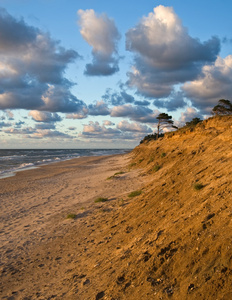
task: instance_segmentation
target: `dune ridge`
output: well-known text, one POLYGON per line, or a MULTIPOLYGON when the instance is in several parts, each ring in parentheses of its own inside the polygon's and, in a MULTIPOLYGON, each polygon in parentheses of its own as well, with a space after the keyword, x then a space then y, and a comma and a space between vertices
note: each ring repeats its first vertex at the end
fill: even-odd
MULTIPOLYGON (((26 255, 22 249, 17 261, 22 263, 17 266, 11 259, 10 270, 2 268, 1 278, 3 283, 1 290, 4 299, 109 299, 113 300, 130 299, 232 299, 232 210, 231 206, 232 194, 232 116, 217 116, 201 122, 193 129, 183 129, 168 134, 156 141, 145 142, 136 147, 132 152, 121 157, 121 163, 115 158, 109 163, 112 169, 105 172, 100 188, 104 191, 104 185, 111 186, 111 191, 115 193, 111 200, 93 205, 90 201, 84 212, 76 206, 77 219, 62 221, 60 214, 55 217, 57 224, 49 234, 34 247, 28 247, 26 255), (133 189, 141 193, 134 197, 127 197, 133 189), (125 180, 129 180, 120 193, 119 189, 125 180), (132 185, 128 189, 129 181, 132 185), (121 171, 119 175, 113 175, 121 171)), ((107 160, 101 161, 105 165, 107 160)), ((110 190, 106 196, 110 197, 110 190)))

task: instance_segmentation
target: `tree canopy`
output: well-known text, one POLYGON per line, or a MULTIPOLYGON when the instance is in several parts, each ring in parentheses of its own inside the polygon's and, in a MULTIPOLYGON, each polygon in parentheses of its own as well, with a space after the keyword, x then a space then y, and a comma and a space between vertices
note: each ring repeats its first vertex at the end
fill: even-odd
POLYGON ((163 128, 171 128, 169 127, 177 129, 177 127, 173 125, 174 121, 172 120, 172 116, 167 115, 169 114, 163 113, 161 113, 155 118, 158 119, 157 130, 157 135, 159 138, 160 132, 163 128))
POLYGON ((221 99, 217 102, 219 103, 212 109, 212 114, 217 115, 231 115, 232 113, 232 104, 229 100, 221 99))
POLYGON ((191 121, 187 122, 186 121, 186 126, 194 126, 203 121, 199 118, 197 116, 195 119, 194 117, 191 121))

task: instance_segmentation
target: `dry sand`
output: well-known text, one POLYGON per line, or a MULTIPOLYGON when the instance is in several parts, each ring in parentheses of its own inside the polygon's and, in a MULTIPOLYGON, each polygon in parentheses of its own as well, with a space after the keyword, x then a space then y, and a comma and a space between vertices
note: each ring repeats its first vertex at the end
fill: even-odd
POLYGON ((183 128, 156 141, 146 142, 135 148, 130 154, 107 157, 80 159, 48 166, 35 170, 19 173, 14 177, 0 180, 2 226, 1 233, 1 299, 16 299, 125 300, 200 300, 232 300, 232 127, 232 116, 210 118, 194 128, 183 128), (134 198, 128 198, 129 192, 141 189, 142 193, 134 198), (95 197, 108 197, 109 201, 102 203, 94 203, 95 197), (66 218, 69 213, 77 214, 76 219, 72 220, 66 218), (116 172, 121 171, 127 172, 113 177, 116 172))
MULTIPOLYGON (((70 285, 65 283, 71 271, 78 272, 77 263, 86 247, 82 245, 87 238, 81 227, 89 227, 88 222, 92 221, 105 213, 104 208, 108 211, 120 209, 129 192, 142 187, 143 181, 138 176, 138 171, 128 171, 129 154, 103 157, 92 157, 75 159, 68 161, 44 166, 40 168, 17 173, 16 176, 0 180, 0 209, 1 213, 0 226, 0 243, 1 263, 0 267, 1 283, 0 291, 1 299, 50 299, 49 297, 64 299, 84 299, 78 293, 70 291, 70 285), (95 203, 94 200, 99 197, 109 198, 107 204, 95 203), (74 220, 66 218, 69 213, 78 215, 74 220), (70 237, 69 230, 74 230, 75 232, 70 237), (118 172, 126 172, 121 174, 113 175, 118 172), (113 176, 113 180, 108 178, 113 176)), ((87 246, 94 248, 96 244, 94 240, 87 246)))

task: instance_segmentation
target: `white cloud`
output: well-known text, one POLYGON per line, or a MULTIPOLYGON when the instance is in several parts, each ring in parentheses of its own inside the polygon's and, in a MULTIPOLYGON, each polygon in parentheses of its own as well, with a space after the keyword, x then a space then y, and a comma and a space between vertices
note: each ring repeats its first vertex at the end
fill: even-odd
POLYGON ((98 101, 94 104, 90 104, 88 107, 88 111, 89 115, 95 116, 104 115, 102 116, 107 115, 111 114, 110 113, 110 110, 107 105, 104 101, 98 101))
POLYGON ((218 100, 223 99, 227 99, 231 100, 232 90, 232 55, 229 55, 224 59, 219 56, 213 65, 207 65, 202 68, 202 75, 195 80, 184 84, 183 89, 186 95, 192 102, 194 106, 207 112, 211 111, 212 108, 217 104, 218 100))
POLYGON ((118 71, 118 65, 117 42, 120 37, 119 33, 117 29, 113 20, 109 18, 106 14, 97 15, 93 9, 86 10, 78 10, 80 30, 81 35, 92 48, 93 60, 91 64, 87 64, 85 74, 92 76, 98 75, 98 76, 102 75, 103 76, 111 75, 118 71))
POLYGON ((181 112, 181 116, 179 120, 179 122, 175 122, 179 124, 177 125, 180 127, 185 125, 185 123, 190 121, 194 118, 198 118, 197 117, 201 119, 203 118, 201 114, 196 109, 192 107, 188 107, 184 112, 181 112))
POLYGON ((29 112, 29 116, 31 116, 34 121, 39 122, 45 122, 49 123, 50 122, 54 122, 61 121, 62 119, 57 113, 43 112, 35 110, 29 112))
POLYGON ((137 141, 141 140, 144 136, 144 134, 152 131, 147 126, 143 126, 135 123, 129 124, 128 121, 126 125, 126 123, 122 123, 120 122, 118 127, 116 128, 106 128, 105 122, 104 121, 102 126, 99 122, 98 122, 96 122, 90 121, 89 124, 85 124, 83 127, 83 131, 79 136, 85 139, 102 140, 109 140, 107 141, 120 140, 124 141, 127 140, 132 140, 137 141))
POLYGON ((159 111, 158 110, 154 111, 147 107, 141 106, 134 106, 130 104, 124 104, 126 105, 117 106, 113 107, 111 111, 111 116, 114 117, 122 117, 129 118, 134 121, 145 123, 152 123, 156 122, 156 117, 159 113, 159 111))
POLYGON ((104 120, 103 123, 104 126, 111 126, 116 125, 114 123, 108 120, 104 120))
POLYGON ((187 29, 183 26, 181 21, 175 13, 173 8, 160 5, 154 9, 154 11, 144 18, 133 28, 128 31, 126 35, 126 42, 127 50, 131 51, 135 53, 135 63, 131 70, 128 74, 129 78, 128 85, 137 88, 137 92, 147 97, 156 97, 160 98, 169 96, 173 89, 174 85, 195 79, 201 70, 202 65, 214 61, 220 49, 220 43, 218 38, 214 37, 206 42, 202 43, 197 39, 191 37, 188 33, 187 29))
POLYGON ((83 105, 82 101, 78 100, 75 96, 71 94, 70 89, 73 85, 70 81, 64 78, 64 73, 68 65, 76 60, 80 56, 75 50, 66 50, 61 46, 59 41, 52 39, 50 35, 40 30, 25 23, 23 19, 19 20, 13 17, 4 9, 0 9, 0 22, 1 26, 0 43, 0 109, 33 109, 55 112, 78 112, 83 105))
POLYGON ((127 122, 129 121, 123 120, 118 123, 117 128, 121 130, 122 131, 133 132, 150 133, 152 132, 152 129, 146 125, 142 125, 134 122, 132 123, 127 122))

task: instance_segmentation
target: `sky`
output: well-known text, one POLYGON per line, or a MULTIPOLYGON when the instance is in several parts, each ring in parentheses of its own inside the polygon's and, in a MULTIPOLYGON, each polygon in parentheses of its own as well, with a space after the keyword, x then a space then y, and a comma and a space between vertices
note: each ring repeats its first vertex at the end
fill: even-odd
POLYGON ((23 148, 134 148, 143 137, 156 131, 157 121, 156 117, 163 112, 172 116, 175 125, 179 127, 196 117, 203 119, 209 116, 220 98, 231 100, 232 90, 232 0, 198 0, 192 1, 174 0, 118 1, 93 0, 0 0, 0 149, 23 148))

